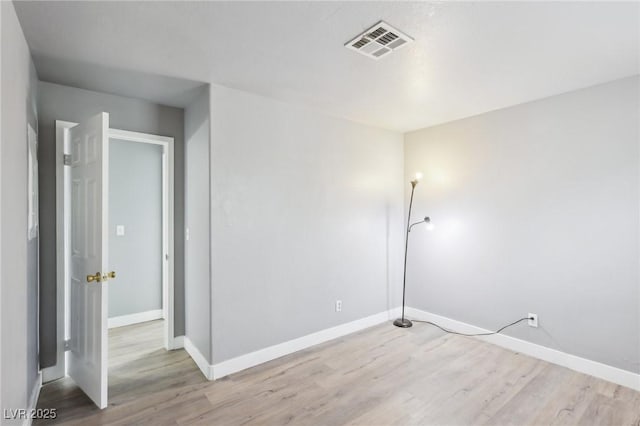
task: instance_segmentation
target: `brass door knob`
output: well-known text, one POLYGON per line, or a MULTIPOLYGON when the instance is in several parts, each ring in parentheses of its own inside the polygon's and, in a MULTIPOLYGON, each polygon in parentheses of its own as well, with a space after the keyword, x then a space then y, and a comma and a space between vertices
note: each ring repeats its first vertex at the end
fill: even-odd
POLYGON ((102 276, 99 271, 95 273, 97 274, 93 275, 87 275, 86 279, 88 283, 95 282, 101 282, 102 280, 102 276))

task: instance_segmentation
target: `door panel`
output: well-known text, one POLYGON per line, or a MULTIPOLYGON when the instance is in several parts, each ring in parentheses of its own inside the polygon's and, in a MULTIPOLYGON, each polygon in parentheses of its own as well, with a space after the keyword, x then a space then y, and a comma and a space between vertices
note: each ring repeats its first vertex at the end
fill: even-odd
POLYGON ((69 375, 76 383, 94 402, 99 408, 107 407, 108 337, 107 331, 108 297, 106 285, 108 266, 108 219, 107 215, 108 209, 108 141, 109 117, 108 113, 101 113, 70 129, 71 151, 71 216, 70 279, 70 343, 68 365, 69 375))

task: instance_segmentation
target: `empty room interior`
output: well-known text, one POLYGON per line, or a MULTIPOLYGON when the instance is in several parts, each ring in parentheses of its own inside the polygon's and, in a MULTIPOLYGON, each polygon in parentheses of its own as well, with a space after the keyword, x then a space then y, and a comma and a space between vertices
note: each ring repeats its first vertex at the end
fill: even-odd
POLYGON ((0 424, 5 425, 489 425, 640 425, 640 2, 594 1, 424 1, 5 1, 0 2, 0 424))

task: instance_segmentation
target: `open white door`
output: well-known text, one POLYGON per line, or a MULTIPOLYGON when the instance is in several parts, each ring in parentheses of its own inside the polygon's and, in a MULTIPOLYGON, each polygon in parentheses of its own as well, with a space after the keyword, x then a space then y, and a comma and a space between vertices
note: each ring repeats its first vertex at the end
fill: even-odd
POLYGON ((108 294, 105 282, 116 274, 108 272, 108 145, 109 115, 103 112, 70 129, 71 153, 71 218, 70 253, 70 340, 68 362, 68 372, 77 385, 101 408, 107 407, 108 347, 108 294))

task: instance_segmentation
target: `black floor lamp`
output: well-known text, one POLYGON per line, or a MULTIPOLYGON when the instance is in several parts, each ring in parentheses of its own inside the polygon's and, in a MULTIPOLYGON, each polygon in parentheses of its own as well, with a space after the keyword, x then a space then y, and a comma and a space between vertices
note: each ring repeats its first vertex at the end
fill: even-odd
POLYGON ((408 328, 413 325, 411 321, 405 318, 405 305, 406 283, 406 275, 407 255, 409 234, 413 226, 423 223, 430 227, 431 223, 430 217, 426 216, 421 220, 412 224, 410 223, 411 219, 411 215, 412 205, 415 188, 419 181, 422 177, 422 173, 417 173, 415 177, 411 182, 412 187, 409 207, 407 223, 405 246, 404 265, 403 286, 402 309, 402 314, 401 318, 396 319, 393 324, 398 327, 404 328, 408 328))

